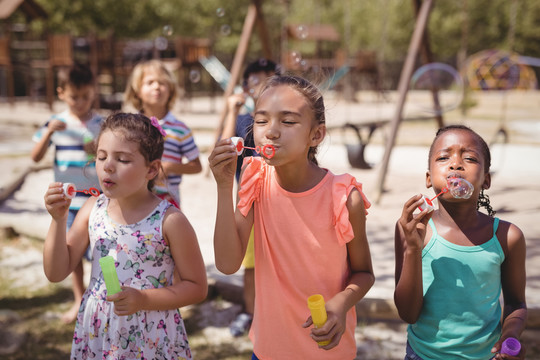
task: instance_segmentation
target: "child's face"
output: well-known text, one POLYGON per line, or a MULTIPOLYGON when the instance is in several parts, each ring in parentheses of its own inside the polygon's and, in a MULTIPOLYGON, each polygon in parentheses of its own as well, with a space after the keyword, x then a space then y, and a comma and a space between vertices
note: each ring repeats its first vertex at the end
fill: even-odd
POLYGON ((254 117, 253 134, 256 145, 261 146, 272 144, 275 148, 275 156, 266 162, 275 166, 297 161, 305 162, 310 147, 316 146, 323 140, 325 133, 324 125, 314 124, 314 114, 304 96, 289 86, 281 85, 266 90, 261 94, 257 104, 254 117))
POLYGON ((81 120, 88 120, 87 117, 92 107, 95 97, 95 89, 93 85, 85 85, 78 87, 73 86, 69 84, 62 88, 57 89, 59 98, 67 104, 70 112, 81 120))
MULTIPOLYGON (((447 184, 448 177, 459 177, 468 180, 474 187, 473 199, 477 199, 481 188, 487 189, 490 185, 490 177, 489 173, 485 173, 485 160, 481 145, 477 138, 470 131, 456 129, 448 131, 440 135, 433 145, 432 155, 429 161, 429 170, 426 175, 426 183, 427 187, 433 186, 436 193, 440 192, 447 184)), ((448 199, 452 198, 450 194, 445 194, 448 199)))
POLYGON ((154 70, 149 69, 144 71, 140 88, 139 96, 143 104, 143 108, 152 109, 159 109, 162 111, 167 108, 167 104, 170 96, 170 91, 166 76, 154 70))
POLYGON ((102 190, 105 195, 111 198, 117 198, 129 196, 141 191, 147 191, 147 183, 156 175, 159 170, 159 159, 148 164, 139 149, 139 145, 135 142, 126 140, 122 132, 108 130, 100 135, 97 151, 96 160, 96 169, 102 190))

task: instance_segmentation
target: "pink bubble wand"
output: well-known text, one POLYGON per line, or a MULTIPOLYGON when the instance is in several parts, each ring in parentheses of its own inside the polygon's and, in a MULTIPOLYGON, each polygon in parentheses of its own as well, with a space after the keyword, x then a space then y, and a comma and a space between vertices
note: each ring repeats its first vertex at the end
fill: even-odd
POLYGON ((423 203, 417 208, 421 211, 428 208, 428 212, 434 211, 433 200, 434 200, 441 195, 450 191, 453 197, 457 199, 461 198, 464 199, 469 199, 473 192, 474 187, 471 183, 466 180, 462 178, 456 177, 452 177, 447 179, 448 186, 444 187, 437 195, 430 199, 424 195, 423 199, 423 203))

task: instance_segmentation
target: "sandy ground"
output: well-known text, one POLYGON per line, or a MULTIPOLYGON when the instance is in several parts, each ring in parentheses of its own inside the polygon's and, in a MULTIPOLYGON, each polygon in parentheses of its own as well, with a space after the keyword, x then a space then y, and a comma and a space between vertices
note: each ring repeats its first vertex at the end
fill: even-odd
MULTIPOLYGON (((518 92, 505 95, 484 93, 475 96, 476 106, 465 117, 457 111, 447 114, 447 122, 470 125, 488 141, 499 140, 492 147, 492 164, 493 178, 492 187, 488 192, 492 204, 500 217, 516 224, 524 231, 527 241, 527 299, 530 309, 540 309, 540 222, 538 218, 540 201, 540 92, 518 92), (509 143, 503 144, 495 135, 502 124, 509 132, 509 143), (503 100, 507 102, 507 111, 501 112, 503 100)), ((424 185, 428 147, 435 133, 436 125, 433 120, 403 122, 400 128, 385 180, 385 192, 379 202, 374 202, 368 216, 368 234, 377 281, 364 303, 376 313, 385 316, 392 312, 391 306, 384 310, 384 304, 392 304, 394 264, 393 235, 395 221, 400 215, 403 203, 411 196, 418 193, 432 194, 424 185)), ((186 176, 181 186, 183 209, 196 230, 209 275, 214 280, 235 286, 241 284, 241 274, 226 276, 219 274, 214 267, 212 240, 216 202, 216 190, 212 175, 208 176, 207 163, 208 151, 213 141, 219 114, 206 112, 212 103, 210 99, 197 99, 190 102, 191 113, 179 111, 187 104, 180 103, 175 111, 194 131, 196 141, 202 150, 201 158, 205 168, 201 174, 186 176)), ((0 103, 0 163, 3 170, 0 185, 4 191, 27 170, 31 164, 28 155, 32 145, 30 138, 35 128, 47 118, 51 112, 40 104, 19 103, 14 107, 0 103)), ((37 238, 44 238, 49 220, 42 203, 43 194, 52 177, 52 170, 42 170, 28 173, 20 187, 0 205, 0 227, 13 227, 17 232, 37 238)), ((375 166, 369 170, 352 169, 347 159, 346 143, 354 143, 355 137, 351 132, 332 129, 320 150, 319 162, 336 174, 350 172, 362 183, 368 197, 374 201, 380 173, 380 162, 384 153, 384 142, 389 132, 389 126, 375 132, 372 143, 366 149, 366 160, 375 166)), ((328 126, 338 126, 348 121, 363 121, 390 118, 394 111, 393 103, 379 103, 372 94, 362 94, 358 103, 344 103, 337 96, 327 99, 328 126)), ((35 269, 19 273, 19 280, 39 284, 45 279, 36 273, 41 261, 40 256, 11 253, 9 249, 1 249, 0 269, 35 269)), ((395 340, 395 352, 402 352, 403 334, 401 329, 383 335, 382 342, 395 340)), ((367 327, 363 331, 384 333, 381 329, 367 327)), ((540 318, 533 320, 535 326, 540 326, 540 318)), ((55 111, 61 110, 62 104, 56 104, 55 111)), ((406 111, 410 114, 414 113, 412 105, 406 111)), ((219 99, 216 108, 221 109, 219 99)))

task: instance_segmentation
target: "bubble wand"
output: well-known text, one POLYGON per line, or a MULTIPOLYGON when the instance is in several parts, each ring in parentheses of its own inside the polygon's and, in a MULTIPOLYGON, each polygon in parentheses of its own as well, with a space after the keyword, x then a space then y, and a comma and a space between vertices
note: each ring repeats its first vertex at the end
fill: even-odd
POLYGON ((445 193, 450 192, 454 198, 459 199, 459 198, 468 199, 472 194, 474 190, 474 186, 469 182, 462 178, 452 177, 447 179, 447 186, 442 189, 437 195, 430 199, 424 195, 423 198, 423 203, 417 208, 421 211, 428 209, 428 213, 434 210, 433 202, 436 198, 445 193))
POLYGON ((79 192, 97 197, 100 195, 100 191, 96 188, 92 187, 88 189, 77 190, 75 184, 71 183, 64 183, 63 186, 63 192, 65 197, 69 199, 73 199, 76 195, 77 192, 79 192))
POLYGON ((269 144, 267 144, 262 147, 258 146, 254 147, 249 147, 244 145, 244 139, 240 137, 231 137, 231 140, 233 144, 234 144, 236 149, 237 155, 241 155, 244 149, 249 149, 253 150, 257 153, 269 159, 273 158, 275 154, 275 149, 273 145, 269 144))

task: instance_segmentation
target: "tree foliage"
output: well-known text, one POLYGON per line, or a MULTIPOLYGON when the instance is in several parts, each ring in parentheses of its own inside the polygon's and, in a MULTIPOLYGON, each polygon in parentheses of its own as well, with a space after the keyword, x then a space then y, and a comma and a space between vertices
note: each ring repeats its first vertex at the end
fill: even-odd
MULTIPOLYGON (((173 28, 173 36, 190 36, 211 38, 215 44, 214 50, 222 56, 232 56, 238 43, 250 0, 206 0, 202 1, 182 0, 36 0, 50 14, 46 23, 34 25, 55 32, 67 32, 81 37, 91 33, 101 35, 113 32, 117 38, 151 38, 163 35, 164 25, 173 28), (224 34, 221 30, 223 26, 230 28, 230 34, 224 34), (217 12, 218 8, 225 9, 222 17, 217 12)), ((334 25, 341 35, 340 46, 351 54, 364 49, 377 51, 380 58, 391 61, 401 60, 405 57, 414 25, 414 15, 413 0, 345 0, 341 1, 321 0, 292 0, 268 1, 263 2, 263 10, 274 52, 279 53, 283 25, 288 23, 307 24, 329 23, 334 25)), ((464 43, 467 53, 471 54, 484 49, 509 47, 509 32, 513 20, 515 25, 515 35, 512 48, 523 55, 540 57, 540 2, 535 0, 466 0, 444 1, 435 1, 430 17, 428 32, 432 49, 436 58, 442 61, 454 58, 464 43), (511 7, 515 2, 517 6, 516 18, 512 20, 511 7), (466 37, 462 38, 466 28, 466 37)), ((261 46, 257 36, 253 36, 250 45, 250 56, 260 54, 261 46)))

